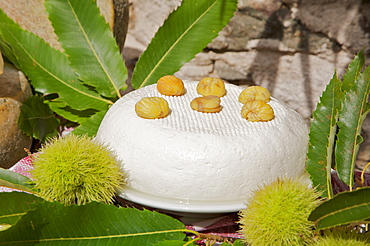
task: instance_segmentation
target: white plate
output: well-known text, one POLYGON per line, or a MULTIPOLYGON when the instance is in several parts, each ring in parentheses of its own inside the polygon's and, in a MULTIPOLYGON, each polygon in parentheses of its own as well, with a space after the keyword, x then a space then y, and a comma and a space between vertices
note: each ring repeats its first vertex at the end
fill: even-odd
POLYGON ((236 212, 240 210, 245 208, 245 201, 240 200, 224 201, 221 196, 219 200, 215 201, 189 200, 184 200, 168 198, 161 197, 155 196, 132 189, 128 187, 124 187, 124 193, 120 194, 121 197, 125 199, 142 205, 149 206, 155 208, 177 212, 196 213, 227 213, 236 212))

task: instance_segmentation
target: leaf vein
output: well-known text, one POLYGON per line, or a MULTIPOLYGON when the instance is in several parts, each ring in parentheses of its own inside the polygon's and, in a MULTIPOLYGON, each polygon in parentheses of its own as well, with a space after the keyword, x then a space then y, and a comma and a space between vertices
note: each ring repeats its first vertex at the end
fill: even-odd
POLYGON ((52 73, 36 60, 19 41, 7 27, 5 27, 9 33, 16 41, 18 45, 22 48, 25 53, 33 62, 36 65, 46 73, 56 80, 60 82, 62 84, 79 93, 91 98, 102 101, 109 104, 113 104, 114 103, 109 100, 108 100, 98 97, 91 95, 81 90, 74 87, 68 83, 63 80, 52 73))
POLYGON ((112 78, 108 72, 101 59, 94 48, 94 47, 89 39, 87 34, 86 34, 85 30, 80 21, 77 14, 72 6, 71 2, 69 0, 68 3, 69 7, 70 5, 71 11, 75 17, 76 20, 81 30, 83 35, 91 50, 96 58, 98 62, 101 66, 104 72, 107 76, 111 82, 115 90, 117 95, 120 97, 120 93, 119 90, 114 83, 112 78))
POLYGON ((181 35, 179 37, 169 48, 159 60, 158 62, 149 73, 146 77, 141 84, 139 88, 142 88, 146 83, 146 82, 154 72, 159 66, 165 58, 173 49, 178 43, 199 21, 215 6, 218 1, 216 1, 209 7, 208 7, 206 11, 199 16, 181 35))

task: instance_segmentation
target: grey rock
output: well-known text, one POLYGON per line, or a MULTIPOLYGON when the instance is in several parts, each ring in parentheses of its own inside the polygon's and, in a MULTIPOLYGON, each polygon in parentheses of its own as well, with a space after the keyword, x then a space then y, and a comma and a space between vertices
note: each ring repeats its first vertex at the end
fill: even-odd
POLYGON ((30 149, 32 144, 32 139, 21 132, 18 127, 17 120, 20 113, 20 107, 23 101, 32 94, 30 86, 25 76, 12 65, 5 63, 4 68, 4 72, 0 76, 0 144, 0 167, 9 168, 22 158, 28 155, 24 149, 30 149))

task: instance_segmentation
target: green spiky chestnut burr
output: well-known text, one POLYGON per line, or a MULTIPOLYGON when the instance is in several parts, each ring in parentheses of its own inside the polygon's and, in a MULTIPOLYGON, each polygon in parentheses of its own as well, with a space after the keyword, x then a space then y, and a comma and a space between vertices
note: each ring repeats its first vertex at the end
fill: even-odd
POLYGON ((339 246, 343 245, 348 246, 363 246, 370 245, 370 237, 369 233, 360 233, 357 231, 353 230, 353 228, 349 228, 344 226, 343 227, 339 227, 331 229, 325 230, 322 233, 323 235, 319 237, 317 241, 313 244, 311 245, 316 246, 339 246))
POLYGON ((107 203, 111 203, 114 196, 120 190, 126 179, 126 175, 121 168, 121 164, 107 147, 100 144, 91 138, 86 136, 78 136, 69 134, 62 138, 54 138, 43 146, 33 160, 34 169, 31 172, 39 196, 47 200, 60 202, 68 205, 73 204, 81 205, 91 201, 95 201, 107 203))
POLYGON ((243 240, 253 246, 297 245, 307 245, 313 239, 313 222, 308 221, 309 215, 314 208, 317 207, 319 194, 313 189, 308 187, 307 184, 298 180, 284 179, 286 180, 278 180, 270 184, 263 187, 255 192, 247 204, 247 208, 240 211, 240 218, 239 223, 241 227, 240 233, 244 236, 243 240))

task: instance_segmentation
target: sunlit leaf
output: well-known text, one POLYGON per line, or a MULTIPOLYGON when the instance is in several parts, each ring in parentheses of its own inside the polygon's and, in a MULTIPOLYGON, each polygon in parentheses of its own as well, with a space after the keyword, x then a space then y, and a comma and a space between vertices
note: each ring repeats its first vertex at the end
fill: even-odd
POLYGON ((101 122, 103 119, 106 113, 106 111, 100 111, 93 115, 85 121, 81 123, 78 127, 74 129, 73 134, 82 135, 86 134, 87 135, 91 137, 95 136, 97 132, 101 122))
POLYGON ((361 72, 364 63, 364 55, 361 50, 349 65, 342 82, 338 78, 335 74, 323 94, 313 114, 313 118, 311 123, 310 134, 309 148, 307 156, 307 170, 310 175, 313 182, 314 186, 323 191, 323 197, 332 197, 333 193, 331 185, 331 167, 336 168, 341 179, 349 186, 353 187, 354 162, 356 158, 359 145, 362 141, 361 132, 363 121, 368 113, 370 108, 367 102, 369 93, 370 85, 367 71, 363 75, 361 72))
POLYGON ((44 3, 49 14, 49 18, 52 24, 60 42, 67 55, 72 67, 77 73, 80 79, 85 83, 95 87, 95 89, 105 97, 112 98, 116 98, 120 97, 120 90, 124 89, 126 85, 125 82, 127 78, 127 71, 118 47, 109 26, 101 15, 95 1, 91 0, 82 1, 80 0, 48 0, 44 3))
POLYGON ((238 239, 234 241, 233 246, 245 246, 245 242, 244 244, 241 239, 238 239))
POLYGON ((323 229, 342 225, 349 224, 355 222, 360 222, 370 218, 370 188, 363 188, 348 192, 344 192, 337 195, 331 199, 325 202, 320 205, 313 211, 309 217, 309 220, 314 221, 317 229, 323 229))
POLYGON ((333 195, 331 180, 331 170, 333 158, 335 139, 337 128, 338 111, 343 95, 342 91, 340 90, 341 82, 338 78, 336 72, 323 93, 313 115, 311 122, 309 137, 309 146, 307 156, 306 166, 314 187, 323 192, 322 197, 332 197, 333 195))
POLYGON ((0 232, 0 245, 32 245, 36 243, 48 245, 123 245, 127 246, 150 245, 157 242, 165 240, 183 240, 185 237, 184 231, 186 227, 181 222, 170 217, 159 213, 146 210, 142 211, 131 208, 118 208, 113 205, 93 202, 80 206, 75 205, 71 206, 66 206, 59 203, 51 203, 45 201, 36 205, 34 209, 21 217, 16 224, 7 230, 0 232))
POLYGON ((21 192, 2 192, 0 195, 0 224, 4 224, 13 225, 24 215, 25 215, 27 211, 32 210, 36 206, 36 202, 40 202, 44 200, 43 199, 33 195, 27 193, 21 192))
POLYGON ((27 177, 7 169, 0 168, 0 186, 29 192, 33 192, 33 188, 32 181, 27 177))
POLYGON ((370 67, 367 67, 357 78, 351 90, 346 93, 339 116, 338 127, 339 125, 338 139, 336 147, 336 165, 339 178, 350 187, 353 187, 354 181, 354 174, 355 164, 359 147, 363 140, 361 133, 363 123, 370 110, 370 104, 368 103, 370 91, 370 67))
POLYGON ((0 9, 0 42, 6 46, 1 45, 1 52, 10 59, 13 64, 18 65, 20 70, 26 74, 35 90, 44 94, 48 94, 57 93, 59 97, 58 100, 62 101, 74 108, 78 110, 82 110, 90 108, 94 108, 98 110, 105 109, 107 104, 112 104, 112 102, 101 97, 98 93, 83 85, 78 79, 75 73, 70 66, 66 55, 53 48, 39 37, 22 29, 15 23, 0 9), (10 50, 13 53, 9 54, 10 50))
POLYGON ((50 106, 56 114, 64 115, 68 115, 68 119, 69 119, 79 124, 73 132, 74 134, 81 135, 95 136, 102 120, 104 117, 108 109, 104 110, 98 111, 92 109, 81 111, 74 110, 63 103, 57 101, 48 102, 50 106))
MULTIPOLYGON (((12 49, 8 43, 7 45, 1 37, 1 31, 0 33, 0 52, 2 52, 3 57, 5 57, 10 61, 18 68, 20 67, 17 60, 12 51, 12 49)), ((0 10, 1 12, 1 8, 0 10)), ((1 13, 0 15, 1 17, 1 13)))
MULTIPOLYGON (((88 120, 87 111, 91 116, 100 111, 106 112, 108 105, 113 104, 113 101, 103 98, 93 87, 83 84, 79 79, 74 70, 70 67, 68 58, 65 54, 53 48, 39 37, 22 29, 2 12, 0 8, 0 49, 7 58, 26 74, 35 90, 46 95, 53 94, 57 95, 59 110, 55 110, 51 105, 52 110, 69 121, 80 123, 88 120)), ((90 121, 96 124, 95 129, 99 126, 100 122, 96 122, 96 117, 90 121)), ((43 128, 37 130, 42 134, 43 128)), ((118 68, 116 70, 122 72, 122 69, 118 68)), ((89 135, 95 134, 88 132, 89 135)))
POLYGON ((198 53, 202 51, 218 34, 227 23, 236 10, 237 0, 184 0, 179 8, 170 14, 168 18, 159 29, 145 51, 140 57, 135 68, 132 79, 132 84, 135 89, 154 83, 163 75, 172 74, 179 70, 182 66, 193 58, 198 53))
POLYGON ((362 70, 365 63, 365 57, 364 52, 362 49, 353 59, 348 66, 345 73, 343 77, 342 91, 346 92, 350 90, 351 90, 354 85, 356 80, 360 74, 361 70, 362 70))
POLYGON ((21 105, 20 110, 20 114, 18 118, 18 124, 20 128, 27 135, 33 138, 38 139, 43 142, 49 137, 55 137, 58 133, 57 129, 59 125, 60 120, 55 117, 53 112, 48 105, 44 103, 44 99, 41 97, 36 95, 30 97, 21 105))

